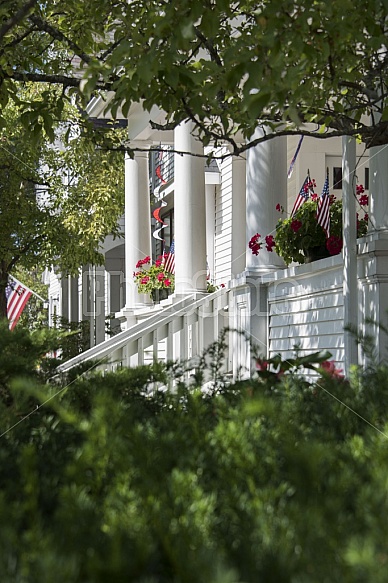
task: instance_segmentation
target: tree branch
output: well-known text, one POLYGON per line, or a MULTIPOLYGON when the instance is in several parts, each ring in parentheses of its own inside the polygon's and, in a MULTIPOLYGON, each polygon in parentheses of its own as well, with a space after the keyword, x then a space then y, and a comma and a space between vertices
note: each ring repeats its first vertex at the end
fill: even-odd
MULTIPOLYGON (((26 72, 12 71, 12 73, 6 72, 3 70, 1 75, 5 78, 23 82, 29 81, 41 83, 48 83, 60 85, 66 87, 72 87, 79 88, 82 79, 55 74, 46 74, 26 72)), ((96 89, 111 90, 111 83, 96 83, 96 89)))
POLYGON ((29 0, 26 4, 19 9, 0 29, 0 41, 3 39, 7 32, 17 25, 29 12, 38 2, 38 0, 29 0))
POLYGON ((90 63, 92 59, 88 54, 84 53, 80 47, 77 44, 67 37, 60 31, 38 16, 36 15, 31 15, 29 18, 32 23, 40 30, 48 33, 52 38, 65 43, 72 50, 86 63, 90 63))

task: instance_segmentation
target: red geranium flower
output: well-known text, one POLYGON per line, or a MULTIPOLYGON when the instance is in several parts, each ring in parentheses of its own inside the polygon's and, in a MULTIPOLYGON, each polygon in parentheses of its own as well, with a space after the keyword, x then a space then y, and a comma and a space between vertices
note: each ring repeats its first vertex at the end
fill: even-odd
POLYGON ((332 377, 343 378, 342 369, 338 369, 335 367, 335 363, 332 361, 325 361, 321 363, 321 368, 332 377))
POLYGON ((276 210, 279 212, 284 212, 284 209, 282 205, 281 206, 279 202, 276 206, 276 210))
POLYGON ((302 222, 299 220, 298 219, 294 219, 291 224, 291 229, 296 233, 299 231, 302 226, 302 222))
POLYGON ((168 279, 166 279, 165 278, 164 283, 166 287, 170 287, 171 283, 172 282, 168 279))
POLYGON ((275 245, 275 241, 273 236, 272 235, 268 235, 265 237, 266 247, 267 251, 272 252, 275 245))
POLYGON ((318 195, 315 193, 311 195, 311 200, 316 201, 318 199, 318 195))
POLYGON ((368 199, 368 195, 364 194, 359 198, 359 202, 361 206, 365 206, 368 205, 369 200, 368 199))
POLYGON ((262 359, 258 360, 257 360, 256 364, 256 368, 260 371, 266 371, 268 368, 268 362, 265 360, 260 360, 262 359))
POLYGON ((140 282, 142 284, 147 284, 150 278, 148 277, 150 276, 146 276, 142 278, 140 282))
POLYGON ((261 245, 260 238, 260 234, 256 233, 250 240, 248 245, 251 250, 253 255, 258 255, 260 249, 262 244, 261 245))
POLYGON ((157 276, 158 281, 163 281, 164 277, 165 279, 165 274, 163 273, 159 273, 157 276))
POLYGON ((331 255, 336 255, 340 253, 342 249, 343 245, 343 240, 338 237, 333 235, 327 239, 326 246, 328 250, 331 255))
POLYGON ((364 193, 364 189, 363 185, 356 185, 356 191, 357 195, 363 194, 364 193))

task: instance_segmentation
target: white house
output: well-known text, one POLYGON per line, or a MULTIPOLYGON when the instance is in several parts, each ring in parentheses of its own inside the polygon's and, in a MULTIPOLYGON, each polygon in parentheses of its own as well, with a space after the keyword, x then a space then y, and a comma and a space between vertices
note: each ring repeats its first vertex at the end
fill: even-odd
MULTIPOLYGON (((134 159, 125 158, 125 217, 123 225, 124 239, 105 241, 105 266, 83 266, 79 279, 51 276, 49 292, 51 309, 73 320, 89 319, 91 323, 91 348, 62 366, 63 371, 87 359, 101 359, 106 369, 163 359, 186 359, 196 355, 217 338, 222 329, 229 326, 226 372, 248 376, 253 365, 248 338, 258 345, 264 355, 280 354, 287 359, 297 344, 304 353, 328 348, 339 367, 348 370, 352 363, 363 362, 362 353, 344 326, 350 324, 367 332, 366 318, 384 322, 388 301, 388 151, 386 147, 373 147, 369 153, 349 139, 333 138, 322 140, 305 137, 291 178, 287 180, 287 171, 298 142, 298 137, 278 137, 260 144, 239 158, 228 156, 226 148, 219 150, 216 165, 206 166, 202 144, 193 137, 191 122, 183 123, 170 133, 152 130, 149 120, 160 121, 161 111, 144 112, 140 105, 134 105, 128 114, 128 131, 132 146, 137 149, 134 159), (308 170, 321 190, 327 167, 329 171, 331 192, 340 193, 337 187, 341 178, 344 196, 345 244, 343 254, 286 269, 282 259, 264 249, 256 256, 251 255, 247 243, 254 233, 273 233, 279 215, 275 208, 278 202, 290 211, 308 170), (156 226, 152 223, 150 186, 157 194, 156 207, 162 199, 166 203, 161 212, 169 226, 163 232, 168 246, 175 239, 175 293, 155 306, 149 297, 138 293, 132 275, 138 260, 155 253, 158 243, 151 235, 156 226), (371 226, 368 235, 356 243, 354 221, 346 217, 356 216, 350 185, 357 159, 357 180, 369 188, 371 226), (120 323, 121 332, 111 337, 106 332, 106 316, 114 312, 116 328, 120 323), (148 150, 160 147, 165 151, 157 177, 151 158, 157 154, 148 150), (215 284, 226 286, 211 294, 205 293, 208 268, 215 284)), ((379 359, 386 355, 386 341, 377 325, 367 328, 372 332, 379 359)), ((104 103, 98 97, 90 104, 88 113, 94 117, 103 116, 104 103)))

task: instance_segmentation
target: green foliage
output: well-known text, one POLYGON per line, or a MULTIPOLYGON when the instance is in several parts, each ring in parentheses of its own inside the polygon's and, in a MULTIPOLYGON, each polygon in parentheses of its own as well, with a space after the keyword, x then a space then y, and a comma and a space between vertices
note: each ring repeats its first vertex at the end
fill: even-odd
MULTIPOLYGON (((337 239, 339 246, 330 252, 330 244, 327 239, 326 234, 322 227, 317 223, 317 216, 318 200, 309 200, 302 204, 294 216, 279 220, 276 226, 275 243, 275 250, 284 260, 287 265, 293 261, 303 263, 309 252, 315 248, 323 247, 327 254, 335 255, 341 251, 343 234, 342 231, 342 200, 336 200, 333 198, 330 208, 330 237, 337 239)), ((363 218, 357 221, 357 237, 361 237, 366 234, 368 223, 367 214, 363 218)))
MULTIPOLYGON (((294 261, 300 263, 335 255, 342 251, 343 240, 342 200, 338 200, 331 194, 329 212, 330 219, 329 226, 329 237, 317 220, 317 215, 319 204, 319 198, 315 193, 310 198, 300 206, 295 213, 287 218, 278 220, 275 235, 268 235, 262 240, 260 234, 256 233, 249 242, 249 247, 253 255, 258 255, 265 241, 267 251, 271 252, 275 250, 284 260, 287 265, 294 261)), ((367 233, 369 217, 364 207, 368 204, 368 196, 364 194, 364 189, 361 185, 357 187, 357 202, 362 212, 361 216, 357 211, 356 219, 357 231, 357 237, 362 237, 367 233)), ((283 208, 278 204, 276 208, 279 212, 284 212, 283 208)))
MULTIPOLYGON (((123 155, 115 152, 105 152, 94 147, 79 131, 79 115, 75 107, 67 105, 64 112, 66 123, 57 123, 54 129, 57 141, 52 145, 51 137, 42 132, 37 137, 26 130, 22 123, 21 106, 10 103, 2 111, 4 127, 0 129, 0 185, 2 194, 0 202, 0 297, 0 314, 5 316, 4 290, 9 274, 18 269, 29 271, 50 267, 54 262, 63 273, 77 271, 80 265, 90 262, 98 263, 102 260, 98 248, 108 233, 118 236, 118 218, 122 214, 124 202, 123 174, 123 155), (71 129, 72 137, 65 149, 63 142, 67 129, 71 129)), ((44 90, 39 91, 34 87, 25 86, 18 89, 19 98, 36 99, 38 103, 43 103, 44 90)))
POLYGON ((90 347, 90 320, 85 320, 78 322, 73 322, 64 317, 53 316, 53 324, 54 328, 65 333, 61 338, 61 359, 65 361, 81 353, 90 347))
POLYGON ((226 139, 234 147, 238 130, 249 139, 257 127, 263 124, 282 131, 298 129, 305 122, 315 124, 310 134, 315 134, 316 124, 323 130, 319 137, 325 137, 326 127, 340 134, 358 134, 365 143, 386 143, 388 138, 385 126, 387 117, 386 0, 360 0, 337 2, 312 2, 308 0, 265 0, 259 4, 253 0, 194 2, 139 1, 127 3, 98 0, 82 3, 75 0, 48 0, 44 3, 4 0, 0 16, 2 20, 0 64, 2 75, 0 102, 3 107, 12 99, 20 104, 24 122, 36 136, 43 129, 49 136, 68 99, 76 98, 83 109, 96 90, 109 92, 107 107, 115 117, 120 111, 126 116, 132 104, 142 100, 147 111, 156 105, 167 112, 168 121, 175 123, 188 118, 195 120, 204 143, 226 139), (47 90, 42 101, 18 97, 17 81, 45 82, 65 88, 64 92, 47 90), (364 123, 363 114, 370 114, 372 110, 381 114, 364 123))
MULTIPOLYGON (((255 378, 234 384, 218 383, 203 394, 193 378, 190 385, 170 375, 173 369, 159 365, 122 370, 110 375, 82 375, 63 390, 57 386, 33 387, 33 378, 12 386, 13 402, 0 405, 0 416, 3 432, 0 454, 3 470, 0 477, 0 568, 4 581, 76 583, 83 581, 183 582, 204 581, 211 583, 303 581, 385 582, 387 430, 388 381, 386 368, 355 372, 349 381, 326 373, 321 367, 326 354, 301 358, 297 355, 288 365, 278 358, 268 363, 273 373, 261 365, 255 378), (306 364, 317 371, 316 382, 308 382, 296 372, 306 364), (7 432, 36 401, 37 396, 45 405, 7 432)), ((15 352, 15 332, 4 340, 2 349, 15 352)), ((220 351, 215 345, 210 351, 219 361, 220 351)), ((34 341, 28 349, 33 361, 34 341)))

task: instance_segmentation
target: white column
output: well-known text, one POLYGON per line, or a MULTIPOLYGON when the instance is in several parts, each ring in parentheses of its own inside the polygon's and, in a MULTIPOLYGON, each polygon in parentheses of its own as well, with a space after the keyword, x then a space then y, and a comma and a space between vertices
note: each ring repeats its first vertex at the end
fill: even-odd
POLYGON ((95 294, 94 301, 95 323, 95 343, 98 344, 105 340, 105 317, 106 313, 105 306, 105 270, 103 266, 96 266, 94 271, 95 281, 95 294))
POLYGON ((369 206, 370 224, 368 234, 361 241, 359 246, 360 262, 359 268, 361 277, 362 291, 362 312, 360 316, 360 322, 363 333, 370 336, 374 345, 374 356, 380 361, 388 359, 388 336, 380 326, 380 323, 387 327, 388 321, 388 190, 388 149, 384 146, 370 147, 369 170, 370 181, 369 188, 369 206), (365 322, 369 318, 374 324, 365 322))
POLYGON ((78 276, 72 276, 70 280, 70 301, 69 320, 73 322, 78 322, 79 301, 78 292, 78 276))
MULTIPOLYGON (((286 209, 287 203, 287 180, 286 137, 275 137, 249 149, 247 153, 246 197, 246 267, 249 272, 263 273, 267 271, 284 267, 284 261, 274 252, 268 252, 263 244, 258 256, 254 256, 248 248, 248 243, 252 236, 258 233, 263 237, 270 234, 275 235, 275 227, 278 220, 281 216, 276 209, 277 202, 286 209)), ((264 132, 258 128, 252 138, 256 139, 262 137, 264 132)))
MULTIPOLYGON (((187 154, 183 155, 175 154, 174 183, 175 239, 175 293, 180 294, 206 290, 206 226, 204 158, 192 156, 187 154)), ((175 129, 174 144, 175 150, 203 154, 203 145, 192 137, 191 133, 193 126, 192 122, 184 122, 175 129)))
POLYGON ((246 170, 247 166, 245 157, 240 157, 232 159, 232 237, 231 270, 232 277, 235 277, 244 271, 246 264, 246 250, 247 248, 245 239, 246 219, 246 198, 244 194, 246 191, 246 170))
POLYGON ((369 205, 370 229, 375 231, 388 230, 388 150, 387 146, 378 146, 370 148, 369 154, 369 205))
POLYGON ((125 160, 125 274, 126 304, 124 309, 120 314, 122 319, 126 319, 136 309, 151 303, 149 296, 144 294, 139 294, 133 278, 133 273, 136 269, 136 264, 139 260, 151 255, 151 229, 150 222, 151 218, 150 209, 148 153, 142 152, 136 153, 133 159, 126 155, 125 160))
POLYGON ((351 365, 358 363, 358 348, 353 334, 346 329, 349 326, 357 328, 358 324, 358 303, 356 238, 357 234, 356 221, 355 189, 356 183, 355 177, 356 159, 356 143, 354 137, 344 136, 342 140, 343 154, 342 158, 343 210, 343 237, 344 241, 343 252, 344 265, 343 278, 344 313, 344 328, 345 368, 345 374, 349 375, 351 365))
POLYGON ((216 184, 206 184, 206 248, 207 266, 210 273, 210 280, 214 282, 214 245, 215 223, 215 194, 216 184))

